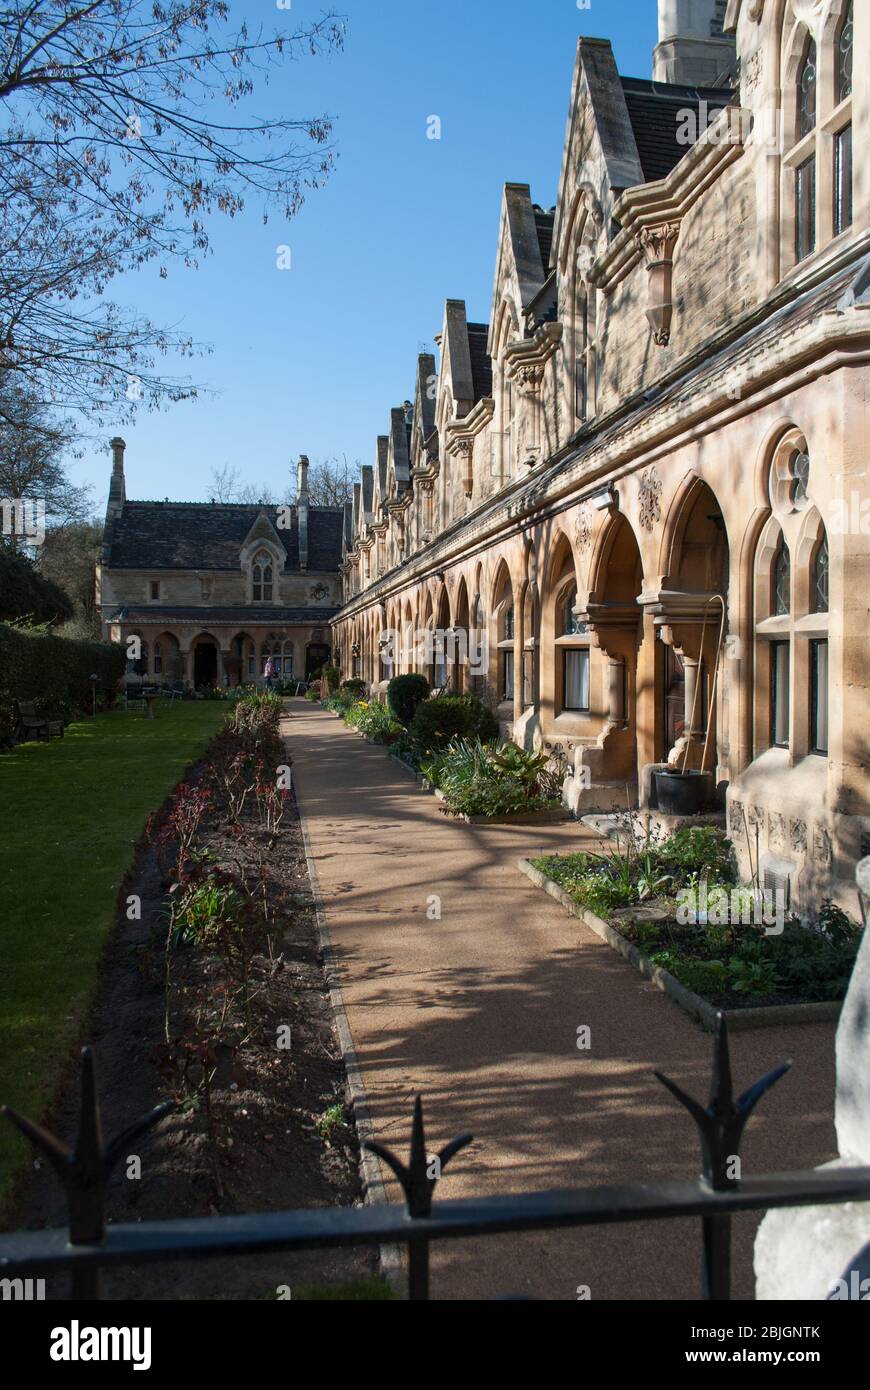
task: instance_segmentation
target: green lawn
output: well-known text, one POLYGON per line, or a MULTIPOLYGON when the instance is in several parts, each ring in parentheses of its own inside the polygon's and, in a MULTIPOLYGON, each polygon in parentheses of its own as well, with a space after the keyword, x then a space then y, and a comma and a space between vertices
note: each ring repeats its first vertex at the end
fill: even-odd
MULTIPOLYGON (((51 1095, 92 994, 96 969, 114 917, 117 892, 149 813, 161 805, 187 766, 198 758, 227 716, 228 707, 220 702, 186 702, 157 709, 155 720, 119 711, 69 726, 63 741, 24 744, 0 759, 0 1100, 37 1119, 51 1095)), ((10 1180, 28 1147, 7 1120, 0 1119, 0 1199, 7 1194, 10 1180)))

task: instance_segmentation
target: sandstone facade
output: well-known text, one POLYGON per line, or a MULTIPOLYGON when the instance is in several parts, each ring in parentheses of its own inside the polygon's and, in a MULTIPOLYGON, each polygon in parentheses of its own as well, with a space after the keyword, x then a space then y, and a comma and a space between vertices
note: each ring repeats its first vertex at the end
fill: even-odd
POLYGON ((287 506, 126 501, 123 440, 113 440, 114 461, 98 581, 98 597, 105 637, 126 643, 131 636, 140 639, 142 657, 130 663, 136 674, 152 681, 183 681, 190 686, 247 684, 261 680, 269 656, 281 677, 303 679, 322 666, 330 654, 330 623, 341 601, 342 510, 309 506, 306 458, 299 461, 296 504, 287 506))
MULTIPOLYGON (((537 206, 526 184, 505 185, 489 325, 469 323, 462 300, 447 300, 436 358, 419 357, 414 400, 396 408, 346 517, 342 607, 332 628, 343 670, 379 685, 395 670, 425 670, 435 684, 475 689, 496 706, 505 729, 520 743, 550 747, 568 759, 567 800, 578 810, 654 799, 652 768, 702 765, 712 774, 743 868, 787 884, 798 908, 833 896, 854 912, 854 871, 869 838, 870 650, 870 70, 850 57, 870 50, 870 7, 832 0, 711 0, 710 53, 737 57, 706 89, 620 77, 608 41, 580 39, 555 207, 537 206), (452 643, 486 649, 478 667, 448 658, 452 643), (426 632, 450 634, 447 658, 419 641, 426 632)), ((679 7, 663 2, 661 41, 678 39, 679 7)))

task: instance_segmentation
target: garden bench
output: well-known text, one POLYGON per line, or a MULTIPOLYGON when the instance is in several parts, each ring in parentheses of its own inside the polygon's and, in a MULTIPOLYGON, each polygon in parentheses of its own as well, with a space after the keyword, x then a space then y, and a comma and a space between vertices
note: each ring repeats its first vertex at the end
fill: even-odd
POLYGON ((64 728, 63 721, 51 719, 38 713, 34 701, 16 701, 17 722, 17 735, 20 741, 26 741, 32 738, 37 740, 44 736, 48 741, 54 735, 63 738, 64 728))

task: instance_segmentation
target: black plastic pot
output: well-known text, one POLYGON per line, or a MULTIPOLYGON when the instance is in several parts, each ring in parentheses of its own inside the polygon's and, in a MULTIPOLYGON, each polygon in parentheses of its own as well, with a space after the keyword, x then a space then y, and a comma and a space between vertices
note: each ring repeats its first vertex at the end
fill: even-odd
POLYGON ((678 816, 687 816, 699 813, 707 797, 708 787, 708 774, 697 771, 688 771, 684 773, 671 771, 656 771, 654 774, 658 807, 663 813, 678 816))

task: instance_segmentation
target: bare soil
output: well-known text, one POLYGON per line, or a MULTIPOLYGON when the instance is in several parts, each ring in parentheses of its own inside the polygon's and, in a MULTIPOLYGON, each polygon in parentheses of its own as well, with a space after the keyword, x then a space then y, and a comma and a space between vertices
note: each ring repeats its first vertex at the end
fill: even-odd
MULTIPOLYGON (((221 1039, 211 1091, 211 1120, 202 1099, 159 1073, 159 1052, 165 1037, 165 946, 170 886, 167 852, 145 838, 120 895, 118 925, 103 961, 96 1000, 85 1038, 95 1051, 104 1133, 107 1140, 164 1099, 180 1098, 178 1109, 132 1145, 141 1162, 141 1177, 127 1176, 136 1165, 120 1164, 111 1181, 108 1202, 109 1221, 130 1222, 362 1203, 358 1146, 318 943, 316 918, 295 797, 276 833, 246 824, 242 837, 214 820, 197 841, 217 863, 243 869, 258 902, 264 890, 279 923, 267 951, 253 961, 250 1019, 227 987, 220 959, 194 946, 172 952, 170 1035, 198 1015, 211 1031, 219 1018, 221 1039), (128 921, 125 904, 132 893, 141 899, 141 920, 128 921), (278 1050, 279 1028, 291 1028, 291 1050, 278 1050)), ((377 1251, 340 1250, 179 1262, 103 1273, 102 1296, 117 1299, 275 1299, 279 1288, 289 1287, 296 1298, 315 1287, 345 1287, 378 1278, 377 1251)), ((31 1229, 65 1225, 65 1201, 53 1172, 38 1160, 20 1197, 13 1224, 31 1229)), ((78 1080, 75 1068, 48 1120, 48 1128, 67 1140, 76 1134, 78 1116, 78 1080)), ((47 1289, 49 1297, 67 1297, 65 1286, 47 1289)))

